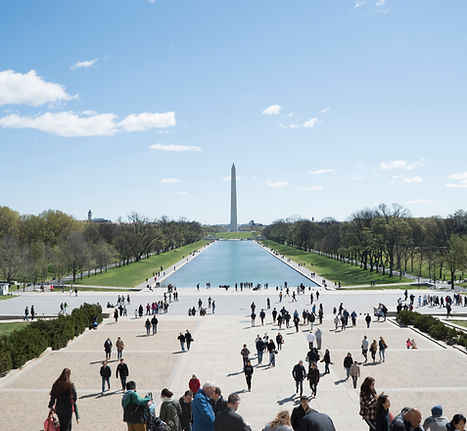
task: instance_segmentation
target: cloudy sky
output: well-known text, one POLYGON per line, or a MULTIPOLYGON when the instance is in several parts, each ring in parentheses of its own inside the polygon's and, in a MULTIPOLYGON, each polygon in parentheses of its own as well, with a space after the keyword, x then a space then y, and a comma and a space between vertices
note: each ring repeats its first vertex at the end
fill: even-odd
POLYGON ((206 223, 227 223, 229 219, 230 166, 237 164, 238 222, 256 221, 266 223, 289 216, 346 219, 353 211, 395 201, 407 207, 414 216, 445 215, 467 206, 467 33, 465 29, 466 1, 404 0, 238 0, 229 2, 216 0, 126 0, 34 1, 18 0, 0 4, 0 203, 23 213, 38 213, 46 209, 60 209, 82 220, 91 208, 95 217, 117 218, 136 211, 149 217, 184 217, 206 223))

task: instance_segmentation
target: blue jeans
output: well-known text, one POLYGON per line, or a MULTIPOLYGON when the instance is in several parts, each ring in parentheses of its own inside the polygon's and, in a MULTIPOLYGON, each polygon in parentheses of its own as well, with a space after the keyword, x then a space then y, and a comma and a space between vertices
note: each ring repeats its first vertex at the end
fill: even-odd
POLYGON ((301 380, 295 380, 296 386, 296 393, 300 390, 300 396, 302 396, 303 392, 303 381, 301 380))
POLYGON ((258 364, 261 364, 262 362, 263 355, 263 351, 262 350, 258 350, 257 352, 258 360, 258 364))
POLYGON ((108 390, 110 390, 110 378, 108 377, 102 377, 102 392, 106 391, 105 390, 105 384, 107 381, 108 390))
POLYGON ((269 365, 275 366, 275 354, 273 353, 269 353, 269 365))

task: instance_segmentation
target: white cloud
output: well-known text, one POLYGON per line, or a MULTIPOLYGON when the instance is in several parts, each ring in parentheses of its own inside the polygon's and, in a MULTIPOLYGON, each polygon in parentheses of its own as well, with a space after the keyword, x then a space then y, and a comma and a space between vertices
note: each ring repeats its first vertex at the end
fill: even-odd
POLYGON ((167 127, 175 124, 174 114, 170 112, 163 114, 132 114, 128 116, 122 121, 118 123, 116 114, 110 113, 99 114, 92 111, 87 111, 82 115, 69 111, 63 112, 49 112, 33 117, 11 114, 0 118, 0 127, 11 128, 27 128, 34 129, 67 137, 92 136, 110 136, 122 132, 142 131, 156 127, 167 127))
POLYGON ((325 108, 321 110, 321 112, 320 110, 318 114, 323 114, 328 112, 332 109, 330 108, 325 108))
POLYGON ((316 118, 312 118, 304 122, 302 126, 305 128, 313 128, 316 124, 318 121, 318 119, 316 118))
POLYGON ((149 146, 150 150, 159 150, 164 151, 179 152, 183 152, 187 151, 192 152, 200 152, 202 151, 201 147, 197 146, 176 145, 172 144, 164 145, 166 144, 156 144, 149 146))
POLYGON ((160 180, 160 183, 167 184, 172 184, 179 183, 180 181, 180 179, 176 178, 165 178, 160 180))
POLYGON ((315 175, 325 174, 330 173, 334 173, 336 172, 335 169, 317 169, 319 170, 315 170, 309 171, 310 174, 315 175))
POLYGON ((90 67, 95 64, 98 60, 98 58, 94 58, 96 59, 81 61, 77 62, 71 66, 70 67, 71 71, 72 70, 79 68, 86 68, 90 67))
POLYGON ((453 180, 457 180, 459 182, 455 183, 449 183, 445 184, 445 187, 452 188, 467 188, 467 172, 462 172, 464 173, 454 173, 449 175, 448 178, 453 180))
POLYGON ((433 202, 430 200, 423 199, 420 199, 416 200, 411 200, 404 202, 407 204, 430 204, 433 202))
POLYGON ((282 107, 280 106, 281 105, 275 104, 268 107, 262 111, 261 115, 266 115, 268 116, 277 115, 279 114, 282 107))
POLYGON ((130 132, 137 131, 145 131, 154 128, 165 128, 173 126, 176 124, 174 112, 158 113, 151 113, 145 112, 138 114, 130 114, 123 120, 119 124, 123 130, 130 132))
POLYGON ((305 191, 318 191, 323 189, 323 186, 321 185, 317 185, 315 186, 304 187, 300 189, 302 190, 305 191))
POLYGON ((461 180, 462 182, 467 181, 467 172, 463 172, 465 173, 454 173, 448 176, 448 178, 457 180, 461 180))
POLYGON ((11 70, 0 71, 0 105, 17 104, 21 104, 33 106, 39 106, 47 103, 64 101, 79 97, 78 95, 72 96, 65 91, 65 87, 59 84, 44 81, 41 77, 37 75, 35 69, 24 74, 15 72, 11 70))
POLYGON ((286 181, 272 182, 274 181, 268 180, 264 182, 264 184, 270 186, 268 187, 279 188, 288 187, 289 185, 290 184, 286 181))
POLYGON ((375 4, 378 7, 383 6, 386 2, 386 0, 377 0, 375 4))
POLYGON ((450 188, 467 188, 467 182, 462 182, 460 183, 447 183, 445 186, 445 187, 450 188))
POLYGON ((294 112, 289 112, 291 113, 287 114, 287 118, 292 118, 294 116, 294 112))
POLYGON ((409 162, 405 160, 393 160, 395 161, 387 162, 381 162, 380 164, 380 168, 384 170, 395 169, 399 169, 412 170, 419 167, 423 165, 423 160, 419 161, 409 162))
POLYGON ((183 190, 178 193, 177 194, 177 195, 182 196, 186 195, 189 193, 185 190, 183 190))
MULTIPOLYGON (((229 181, 231 180, 231 176, 227 176, 223 178, 222 181, 229 181)), ((238 175, 236 178, 237 181, 241 179, 240 175, 239 177, 238 175)))
POLYGON ((413 177, 408 177, 403 179, 404 182, 407 183, 419 183, 423 182, 423 178, 419 176, 415 176, 413 177))
POLYGON ((360 1, 355 1, 354 6, 354 8, 358 8, 363 6, 366 2, 366 0, 358 0, 360 1))

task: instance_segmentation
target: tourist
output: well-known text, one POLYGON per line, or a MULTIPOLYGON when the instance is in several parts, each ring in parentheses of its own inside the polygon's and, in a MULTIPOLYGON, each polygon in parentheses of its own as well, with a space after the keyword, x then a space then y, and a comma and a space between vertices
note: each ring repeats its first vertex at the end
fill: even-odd
MULTIPOLYGON (((211 306, 212 310, 212 314, 215 314, 215 310, 216 306, 215 300, 213 300, 212 303, 212 308, 211 306)), ((177 294, 177 301, 178 299, 178 292, 177 294)))
POLYGON ((365 359, 365 363, 367 362, 368 358, 367 359, 369 343, 367 339, 367 336, 365 335, 362 340, 361 345, 362 354, 365 359))
POLYGON ((465 415, 459 414, 455 414, 452 419, 450 423, 445 428, 449 431, 453 431, 457 430, 462 431, 465 429, 466 419, 465 415))
POLYGON ((157 318, 154 314, 151 320, 152 330, 152 335, 157 334, 158 319, 157 318))
POLYGON ((368 313, 367 312, 365 319, 367 326, 367 328, 370 328, 371 318, 370 314, 368 313))
POLYGON ((57 380, 53 384, 50 393, 50 400, 48 406, 51 412, 56 412, 60 423, 60 430, 65 431, 71 431, 72 427, 72 416, 74 411, 77 424, 80 419, 76 402, 77 396, 74 384, 71 381, 71 370, 65 367, 57 380))
POLYGON ((244 372, 247 384, 248 391, 251 391, 251 383, 252 377, 254 370, 250 360, 247 360, 246 364, 244 367, 244 372))
POLYGON ((240 402, 240 398, 235 392, 229 395, 227 403, 227 407, 216 415, 215 424, 215 431, 251 431, 250 426, 246 424, 241 416, 236 412, 239 406, 240 402))
POLYGON ((311 410, 310 412, 303 417, 299 430, 302 431, 336 431, 333 423, 331 419, 328 415, 319 412, 315 410, 311 410))
POLYGON ((117 308, 115 308, 114 311, 114 318, 116 324, 118 321, 119 313, 117 308))
POLYGON ((335 331, 336 333, 339 327, 340 320, 339 315, 336 314, 335 318, 334 316, 335 331))
POLYGON ((277 311, 275 307, 274 308, 272 312, 273 325, 274 323, 275 325, 277 315, 277 311))
POLYGON ((34 305, 31 305, 30 313, 31 315, 31 320, 34 320, 35 314, 35 310, 34 305))
POLYGON ((376 431, 389 431, 390 417, 389 406, 390 408, 390 401, 388 396, 384 394, 380 394, 378 398, 377 404, 376 417, 375 427, 376 431))
POLYGON ((161 391, 161 398, 162 402, 160 408, 160 419, 169 425, 171 431, 180 431, 182 430, 180 418, 182 411, 180 405, 178 401, 173 399, 173 393, 169 389, 165 388, 161 391))
POLYGON ((391 424, 391 431, 404 431, 408 430, 413 431, 423 431, 421 424, 421 415, 420 411, 414 408, 404 408, 393 420, 391 424))
POLYGON ((192 402, 194 394, 191 390, 187 390, 181 398, 180 396, 179 402, 181 409, 180 420, 182 431, 191 431, 192 413, 192 402))
POLYGON ((251 318, 251 327, 255 327, 255 323, 256 315, 254 311, 253 310, 250 316, 251 318))
POLYGON ((117 359, 121 359, 122 358, 122 354, 125 347, 125 345, 123 341, 120 337, 118 337, 116 343, 117 355, 117 359))
POLYGON ((106 356, 106 360, 109 360, 111 357, 112 343, 110 339, 111 338, 107 338, 104 343, 104 348, 106 356))
POLYGON ((243 346, 243 347, 240 352, 241 355, 243 360, 243 367, 245 367, 247 362, 249 359, 250 352, 245 343, 243 346))
POLYGON ((277 349, 280 350, 282 350, 282 345, 284 344, 284 340, 282 335, 279 332, 276 336, 277 349))
POLYGON ((350 374, 350 370, 353 363, 353 360, 350 352, 349 351, 343 362, 343 365, 346 371, 346 380, 349 378, 350 374))
POLYGON ((270 338, 268 345, 267 343, 267 347, 269 354, 269 366, 274 367, 275 367, 275 356, 277 352, 276 349, 276 347, 273 340, 271 339, 270 338))
POLYGON ((424 431, 445 431, 449 421, 446 417, 443 416, 443 410, 441 405, 437 405, 432 407, 431 411, 432 415, 425 419, 423 426, 424 431))
POLYGON ((354 361, 350 369, 350 375, 352 378, 353 384, 353 388, 356 389, 357 387, 358 376, 359 378, 360 376, 360 369, 359 365, 357 361, 354 361))
POLYGON ((317 393, 317 386, 319 382, 320 377, 320 373, 316 363, 312 362, 310 366, 307 378, 308 378, 311 391, 313 396, 316 397, 317 393))
POLYGON ((295 381, 296 392, 294 393, 298 393, 300 388, 300 396, 302 396, 303 392, 303 381, 306 377, 306 373, 305 369, 303 365, 303 361, 300 360, 299 363, 294 366, 292 371, 292 375, 295 381))
POLYGON ((406 341, 406 346, 408 351, 412 346, 412 343, 410 338, 409 337, 406 341))
POLYGON ((298 431, 303 417, 311 411, 310 407, 309 406, 309 401, 308 397, 304 396, 300 396, 300 404, 292 410, 291 419, 291 424, 294 431, 298 431))
POLYGON ((376 362, 376 358, 377 346, 378 346, 376 340, 373 340, 372 344, 370 346, 370 353, 374 363, 376 362))
POLYGON ((284 410, 279 412, 273 421, 265 425, 263 431, 293 431, 293 428, 291 427, 290 416, 288 411, 284 410))
POLYGON ((202 389, 199 389, 194 398, 192 404, 192 412, 193 416, 192 431, 214 431, 215 414, 212 406, 209 400, 214 395, 215 387, 212 383, 205 382, 202 389))
POLYGON ((108 389, 109 391, 110 389, 110 384, 111 370, 106 360, 102 362, 102 365, 100 369, 100 374, 102 382, 102 389, 101 394, 103 395, 105 391, 105 383, 107 383, 108 389))
POLYGON ((148 317, 145 323, 146 333, 147 337, 148 336, 150 335, 151 323, 148 317))
POLYGON ((333 365, 332 361, 331 363, 330 353, 328 349, 326 349, 325 352, 323 359, 320 361, 325 363, 325 370, 324 374, 328 374, 330 373, 329 366, 330 364, 333 365))
POLYGON ((117 380, 120 376, 120 379, 122 387, 122 391, 125 391, 127 378, 129 375, 129 370, 127 364, 125 363, 123 358, 120 358, 120 362, 116 369, 116 376, 117 380))
POLYGON ((144 415, 146 409, 136 409, 132 408, 133 405, 140 406, 147 406, 152 403, 150 393, 143 398, 142 399, 136 391, 136 383, 133 381, 129 381, 126 385, 126 391, 122 398, 121 404, 124 410, 123 420, 127 423, 128 431, 145 431, 146 429, 144 415))
POLYGON ((191 343, 195 341, 194 340, 191 334, 188 329, 187 329, 185 333, 185 340, 187 348, 187 350, 190 350, 191 343))
POLYGON ((216 386, 214 392, 214 393, 211 397, 210 401, 215 415, 227 407, 227 403, 223 397, 220 388, 216 386))
POLYGON ((313 345, 316 339, 314 334, 310 331, 311 332, 307 335, 307 339, 310 351, 312 348, 313 350, 313 345))
POLYGON ((24 312, 24 316, 23 320, 28 321, 29 319, 29 310, 28 306, 26 306, 24 312))
POLYGON ((259 316, 261 320, 261 325, 264 326, 264 320, 266 316, 265 311, 264 313, 264 309, 261 309, 261 311, 259 315, 259 316))
POLYGON ((193 395, 197 395, 196 394, 199 389, 201 385, 200 381, 194 373, 192 376, 192 377, 189 382, 189 388, 193 393, 193 395))
POLYGON ((374 431, 375 429, 376 414, 377 402, 378 397, 375 388, 375 380, 371 377, 366 377, 360 388, 360 409, 359 413, 368 425, 370 431, 374 431))
POLYGON ((380 362, 384 362, 385 360, 385 351, 387 348, 388 347, 387 344, 382 336, 380 336, 379 345, 379 352, 380 362))
POLYGON ((315 336, 317 345, 317 349, 320 350, 321 350, 322 340, 322 330, 321 332, 320 328, 317 328, 315 332, 315 336))
POLYGON ((181 332, 180 332, 178 337, 176 338, 179 340, 181 349, 184 353, 185 351, 185 337, 183 333, 181 332))
POLYGON ((262 338, 261 338, 258 333, 255 343, 255 344, 257 352, 258 365, 261 365, 262 363, 263 354, 266 346, 262 338))

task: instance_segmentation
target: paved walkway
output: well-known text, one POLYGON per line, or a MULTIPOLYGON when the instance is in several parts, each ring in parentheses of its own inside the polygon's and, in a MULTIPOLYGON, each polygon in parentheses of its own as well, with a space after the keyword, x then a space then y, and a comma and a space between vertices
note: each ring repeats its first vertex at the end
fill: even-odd
MULTIPOLYGON (((255 367, 252 392, 243 392, 246 386, 242 372, 241 345, 246 342, 253 353, 256 334, 276 336, 278 326, 272 326, 269 310, 265 327, 250 328, 249 307, 253 299, 259 308, 266 302, 265 294, 225 292, 219 289, 185 292, 181 291, 181 302, 172 304, 169 314, 159 316, 159 330, 156 336, 145 336, 144 319, 123 318, 116 324, 110 318, 95 331, 88 331, 70 343, 65 349, 49 353, 0 380, 0 404, 2 408, 2 425, 15 427, 18 422, 18 405, 23 412, 20 419, 22 429, 39 430, 47 412, 48 393, 54 380, 64 367, 69 367, 78 392, 82 421, 76 429, 87 430, 124 430, 118 381, 112 376, 112 390, 104 396, 100 395, 99 367, 104 355, 103 342, 108 336, 114 341, 120 335, 127 345, 124 355, 130 369, 130 377, 136 381, 141 393, 152 391, 159 407, 161 388, 168 387, 179 397, 186 389, 191 374, 196 373, 202 381, 213 380, 226 394, 239 391, 242 401, 239 412, 258 431, 282 408, 291 410, 297 401, 291 371, 294 364, 305 357, 307 350, 306 336, 309 328, 302 326, 297 334, 293 328, 281 331, 285 338, 285 345, 276 358, 276 367, 255 367), (206 304, 208 293, 217 301, 216 314, 203 317, 188 317, 185 311, 201 297, 206 304), (176 338, 178 332, 190 329, 195 340, 189 353, 181 353, 176 338)), ((466 355, 450 347, 446 348, 407 328, 400 328, 390 322, 374 323, 367 330, 362 318, 358 318, 357 327, 336 333, 331 318, 331 306, 341 301, 350 309, 357 305, 362 313, 378 299, 370 292, 323 292, 320 296, 325 308, 326 319, 321 327, 323 334, 323 348, 330 348, 333 365, 330 374, 322 377, 318 389, 318 397, 311 402, 312 407, 327 413, 333 418, 337 430, 367 430, 358 414, 358 391, 353 389, 350 382, 344 380, 345 373, 342 363, 347 352, 351 352, 354 358, 361 360, 360 341, 365 333, 371 340, 383 335, 389 346, 386 363, 363 366, 359 385, 368 374, 376 378, 376 391, 389 393, 392 404, 391 410, 395 415, 405 405, 417 406, 425 417, 434 404, 442 404, 447 417, 459 412, 465 413, 465 401, 467 394, 467 381, 462 380, 466 369, 466 355), (405 340, 410 337, 416 340, 419 349, 406 351, 405 340)), ((309 304, 309 295, 300 295, 297 304, 286 298, 280 305, 277 298, 271 296, 272 307, 285 306, 291 313, 296 308, 300 311, 309 304)), ((104 293, 93 294, 69 298, 81 302, 103 298, 104 293)), ((132 295, 132 305, 155 298, 142 293, 132 295)), ((63 300, 62 294, 35 295, 53 302, 63 300)), ((27 299, 32 301, 33 293, 24 297, 1 302, 0 307, 27 299)), ((395 298, 395 293, 380 292, 388 298, 395 298)), ((111 367, 115 373, 116 364, 114 355, 111 367)), ((305 383, 305 394, 311 393, 305 383)), ((114 298, 116 294, 107 294, 107 298, 114 298)))

